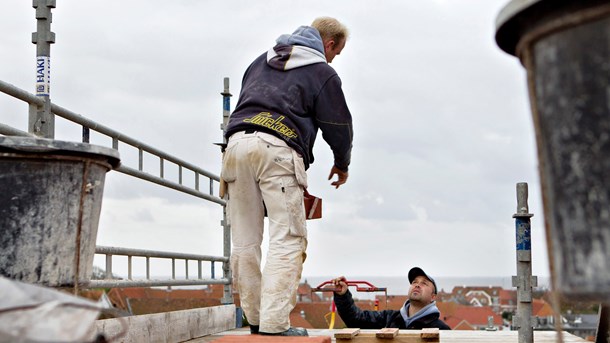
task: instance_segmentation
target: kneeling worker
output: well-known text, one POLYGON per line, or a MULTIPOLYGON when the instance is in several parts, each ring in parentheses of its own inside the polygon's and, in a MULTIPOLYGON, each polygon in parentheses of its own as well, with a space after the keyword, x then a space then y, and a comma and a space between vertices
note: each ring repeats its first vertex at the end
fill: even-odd
POLYGON ((343 276, 333 280, 334 285, 340 289, 334 292, 334 301, 340 316, 346 325, 351 328, 372 329, 392 328, 409 329, 438 328, 442 330, 450 330, 449 326, 440 319, 440 312, 436 306, 435 302, 437 290, 435 281, 420 268, 414 267, 409 271, 408 276, 410 287, 408 293, 408 299, 400 310, 390 310, 376 311, 362 310, 356 306, 343 276))

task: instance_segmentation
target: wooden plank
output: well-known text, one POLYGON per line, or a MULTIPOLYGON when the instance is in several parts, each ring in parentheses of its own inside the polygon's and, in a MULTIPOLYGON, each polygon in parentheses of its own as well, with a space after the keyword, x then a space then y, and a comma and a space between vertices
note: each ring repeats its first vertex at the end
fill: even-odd
POLYGON ((437 328, 425 328, 421 330, 421 338, 426 340, 439 339, 440 335, 439 329, 437 328))
MULTIPOLYGON (((421 337, 423 332, 420 330, 401 330, 403 331, 398 331, 398 333, 395 337, 391 338, 391 343, 425 343, 440 342, 440 336, 436 336, 436 338, 429 338, 425 339, 421 337)), ((386 338, 381 338, 377 336, 378 331, 362 331, 356 336, 352 338, 350 343, 387 343, 390 341, 386 338)), ((341 339, 337 339, 338 343, 341 339)))
POLYGON ((346 329, 341 329, 340 331, 335 333, 334 337, 337 339, 350 340, 354 338, 355 336, 359 334, 360 330, 359 328, 344 328, 346 329))
POLYGON ((391 339, 395 338, 398 334, 399 330, 398 328, 384 328, 375 333, 377 338, 386 339, 391 339))
POLYGON ((123 325, 126 325, 126 332, 118 341, 122 343, 155 342, 164 342, 169 343, 182 342, 196 338, 217 333, 235 328, 235 306, 233 304, 179 311, 101 320, 96 321, 96 333, 103 333, 107 339, 117 336, 124 330, 123 325))

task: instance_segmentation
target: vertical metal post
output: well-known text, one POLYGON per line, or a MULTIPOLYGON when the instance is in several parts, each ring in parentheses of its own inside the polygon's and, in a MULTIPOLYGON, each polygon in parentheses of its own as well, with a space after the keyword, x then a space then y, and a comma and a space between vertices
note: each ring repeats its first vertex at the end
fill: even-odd
POLYGON ((32 34, 32 43, 36 44, 37 51, 36 60, 36 95, 44 100, 44 105, 39 107, 30 106, 28 128, 29 132, 41 137, 48 138, 54 138, 54 129, 55 125, 54 116, 51 112, 50 89, 50 47, 55 41, 55 33, 51 32, 51 27, 52 17, 51 8, 56 8, 56 0, 33 0, 33 6, 36 10, 37 27, 37 31, 32 34))
MULTIPOLYGON (((232 95, 229 90, 229 77, 224 77, 224 88, 221 94, 223 97, 223 121, 221 125, 221 129, 223 133, 223 142, 221 146, 222 153, 224 149, 226 147, 227 141, 224 134, 230 115, 230 99, 232 95)), ((224 256, 230 259, 231 251, 231 239, 230 224, 227 217, 227 210, 226 205, 223 208, 223 217, 221 224, 223 227, 223 239, 224 243, 223 248, 224 252, 224 256)), ((231 282, 227 285, 224 285, 224 295, 221 301, 224 304, 230 304, 234 303, 232 292, 231 282)), ((229 262, 223 262, 223 273, 225 278, 232 280, 232 276, 229 262)), ((225 194, 225 200, 227 199, 225 194)))
POLYGON ((129 280, 133 280, 132 273, 132 257, 130 254, 128 257, 128 278, 129 280))
POLYGON ((139 159, 138 169, 139 171, 143 171, 143 150, 144 149, 140 148, 138 150, 138 161, 139 159))
POLYGON ((516 221, 516 250, 517 276, 512 276, 512 286, 517 288, 517 295, 518 299, 517 308, 517 313, 513 318, 513 324, 518 330, 518 343, 533 343, 532 308, 532 289, 537 286, 537 278, 532 276, 531 259, 531 231, 530 218, 534 215, 529 213, 528 202, 528 187, 527 183, 518 183, 516 187, 517 195, 517 212, 513 216, 516 221))
POLYGON ((90 130, 88 127, 84 126, 82 128, 82 142, 85 143, 90 143, 90 130))
POLYGON ((106 256, 106 271, 105 278, 108 279, 112 279, 113 270, 112 263, 112 255, 108 254, 106 256))
POLYGON ((224 88, 221 94, 223 97, 223 120, 220 128, 223 132, 223 144, 226 145, 227 141, 225 137, 224 138, 224 133, 226 129, 230 115, 230 99, 233 95, 230 93, 229 86, 230 82, 228 77, 225 77, 223 81, 224 81, 224 88))
POLYGON ((149 280, 150 280, 150 257, 147 256, 146 259, 146 279, 149 280))

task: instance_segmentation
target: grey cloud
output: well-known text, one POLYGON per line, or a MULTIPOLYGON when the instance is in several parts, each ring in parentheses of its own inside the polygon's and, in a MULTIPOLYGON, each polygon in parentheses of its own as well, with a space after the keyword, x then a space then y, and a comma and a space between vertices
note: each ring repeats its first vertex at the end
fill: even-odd
MULTIPOLYGON (((383 240, 399 259, 413 260, 430 241, 445 252, 459 254, 454 244, 468 236, 467 244, 484 246, 480 253, 462 257, 461 263, 438 273, 457 274, 470 272, 462 266, 485 259, 487 273, 510 275, 513 256, 491 254, 502 247, 488 240, 511 227, 515 203, 515 182, 529 182, 531 205, 536 220, 542 220, 534 141, 523 68, 516 59, 501 52, 493 40, 495 15, 509 0, 447 1, 321 1, 295 2, 288 6, 280 0, 265 0, 255 6, 247 0, 207 1, 106 1, 103 7, 87 1, 63 0, 55 8, 52 27, 57 39, 52 48, 52 100, 60 105, 218 174, 220 169, 220 152, 212 143, 221 141, 222 87, 223 77, 231 77, 232 108, 237 102, 242 74, 252 59, 267 50, 281 33, 287 33, 321 15, 337 16, 351 29, 351 37, 343 53, 331 64, 339 73, 354 120, 355 138, 349 182, 336 191, 326 179, 332 163, 332 155, 320 136, 315 149, 316 161, 308 172, 311 192, 324 198, 325 218, 310 225, 313 237, 309 248, 322 256, 310 256, 307 260, 321 262, 307 270, 335 275, 324 262, 332 259, 327 246, 335 244, 349 251, 351 241, 358 247, 343 263, 376 270, 365 242, 383 240), (425 225, 434 237, 428 237, 414 225, 425 225), (314 241, 319 227, 322 237, 314 241), (338 242, 348 236, 350 242, 338 242), (403 249, 408 239, 410 249, 403 249)), ((29 40, 35 25, 33 8, 21 0, 10 0, 0 17, 0 60, 0 79, 33 92, 34 47, 29 40)), ((173 204, 198 203, 202 201, 114 173, 108 176, 105 196, 116 199, 162 198, 173 204)), ((0 122, 27 129, 27 106, 0 95, 0 122)), ((59 122, 57 138, 79 140, 80 128, 59 122)), ((137 152, 126 149, 121 152, 126 163, 137 166, 137 152)), ((134 210, 134 215, 150 220, 156 209, 134 210)), ((546 251, 543 241, 535 243, 537 251, 546 251)), ((540 260, 535 267, 546 271, 546 261, 540 260)), ((157 162, 147 158, 144 166, 153 168, 157 162)), ((95 137, 97 143, 109 146, 109 140, 95 137)), ((150 223, 150 233, 164 230, 150 223)))

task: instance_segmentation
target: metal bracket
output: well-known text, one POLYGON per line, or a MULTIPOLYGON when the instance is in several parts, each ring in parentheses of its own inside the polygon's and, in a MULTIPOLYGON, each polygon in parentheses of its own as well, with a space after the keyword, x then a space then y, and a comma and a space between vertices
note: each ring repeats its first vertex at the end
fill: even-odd
MULTIPOLYGON (((349 288, 350 287, 355 286, 357 292, 384 292, 385 296, 386 308, 388 299, 387 292, 387 288, 383 287, 377 287, 366 281, 346 281, 345 282, 349 288)), ((311 292, 334 292, 339 290, 341 288, 334 286, 333 280, 329 280, 322 283, 316 287, 311 289, 311 292)))

